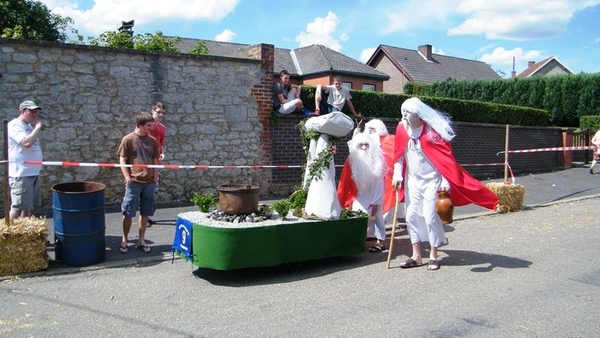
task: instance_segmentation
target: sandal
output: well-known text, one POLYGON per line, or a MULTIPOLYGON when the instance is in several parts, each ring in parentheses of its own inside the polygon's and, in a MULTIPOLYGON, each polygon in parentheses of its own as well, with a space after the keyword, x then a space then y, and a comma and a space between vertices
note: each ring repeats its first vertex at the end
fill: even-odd
POLYGON ((430 260, 427 265, 427 270, 434 271, 434 270, 438 270, 440 268, 440 264, 438 260, 430 260))
POLYGON ((400 268, 409 268, 418 267, 424 264, 420 263, 411 258, 410 258, 400 264, 400 268))
POLYGON ((118 249, 119 253, 123 254, 127 254, 128 252, 128 248, 126 243, 121 243, 121 244, 118 249))
POLYGON ((385 245, 381 244, 375 244, 373 247, 369 248, 369 252, 375 253, 377 252, 381 252, 385 250, 385 245))
POLYGON ((151 251, 150 247, 147 245, 138 245, 137 248, 144 253, 150 253, 151 251))

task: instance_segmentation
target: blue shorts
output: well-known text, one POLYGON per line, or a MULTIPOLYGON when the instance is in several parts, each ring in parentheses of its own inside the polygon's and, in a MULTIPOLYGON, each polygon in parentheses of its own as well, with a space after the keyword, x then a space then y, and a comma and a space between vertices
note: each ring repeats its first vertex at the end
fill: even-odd
POLYGON ((136 216, 138 208, 142 216, 153 216, 155 209, 155 188, 156 184, 154 182, 149 184, 140 184, 132 181, 126 188, 125 193, 121 208, 121 212, 125 217, 132 218, 136 216))

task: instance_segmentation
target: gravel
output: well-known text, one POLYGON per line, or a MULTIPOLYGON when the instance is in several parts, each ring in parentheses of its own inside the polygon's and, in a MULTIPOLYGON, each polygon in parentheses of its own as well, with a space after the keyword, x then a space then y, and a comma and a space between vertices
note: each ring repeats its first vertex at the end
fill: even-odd
POLYGON ((290 212, 284 221, 277 213, 273 213, 272 219, 259 222, 243 222, 237 223, 212 220, 208 217, 210 213, 205 213, 198 211, 192 211, 181 213, 178 216, 193 223, 205 226, 224 228, 248 228, 279 225, 292 223, 315 222, 319 220, 309 220, 293 216, 290 212))

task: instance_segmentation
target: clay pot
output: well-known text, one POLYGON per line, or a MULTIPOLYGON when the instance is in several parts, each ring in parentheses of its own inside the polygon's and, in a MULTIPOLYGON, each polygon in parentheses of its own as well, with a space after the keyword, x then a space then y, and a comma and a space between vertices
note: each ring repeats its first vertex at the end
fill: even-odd
POLYGON ((453 214, 454 206, 449 196, 448 191, 442 190, 437 192, 438 196, 436 203, 436 210, 441 220, 443 225, 451 224, 453 221, 453 214))

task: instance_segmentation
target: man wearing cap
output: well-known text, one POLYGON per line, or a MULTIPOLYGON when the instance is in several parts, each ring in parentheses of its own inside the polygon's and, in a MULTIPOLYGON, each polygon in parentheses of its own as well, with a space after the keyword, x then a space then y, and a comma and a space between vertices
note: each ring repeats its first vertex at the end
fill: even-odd
POLYGON ((34 206, 41 206, 41 196, 39 176, 41 165, 29 165, 22 163, 25 161, 43 161, 42 151, 39 140, 39 135, 43 126, 42 122, 38 119, 38 113, 42 108, 38 106, 35 102, 28 100, 21 103, 19 107, 20 112, 19 116, 8 123, 9 174, 9 180, 11 192, 11 203, 10 218, 14 219, 22 217, 31 217, 34 206))

